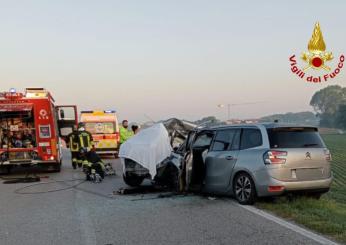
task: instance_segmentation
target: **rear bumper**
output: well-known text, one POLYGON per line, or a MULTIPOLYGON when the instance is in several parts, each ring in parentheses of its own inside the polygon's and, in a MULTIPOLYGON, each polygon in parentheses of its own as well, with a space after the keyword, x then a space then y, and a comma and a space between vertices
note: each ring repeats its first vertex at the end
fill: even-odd
POLYGON ((118 149, 116 148, 96 148, 96 153, 99 154, 114 154, 118 153, 118 149))
POLYGON ((260 181, 262 182, 257 181, 256 187, 258 196, 274 196, 292 192, 327 192, 330 188, 333 178, 331 177, 326 179, 322 179, 309 181, 291 181, 287 182, 278 180, 272 177, 268 177, 267 181, 260 181))
POLYGON ((117 151, 96 151, 96 153, 100 155, 105 154, 116 154, 119 152, 117 151))

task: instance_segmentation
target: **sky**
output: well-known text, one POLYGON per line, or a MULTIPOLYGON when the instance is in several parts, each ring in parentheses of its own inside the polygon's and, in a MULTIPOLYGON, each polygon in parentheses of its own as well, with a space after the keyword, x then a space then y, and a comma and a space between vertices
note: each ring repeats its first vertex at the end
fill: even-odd
MULTIPOLYGON (((253 102, 261 103, 231 106, 231 118, 254 118, 271 114, 312 110, 308 103, 315 92, 327 86, 336 84, 346 86, 346 68, 342 69, 336 78, 319 84, 309 83, 291 73, 289 57, 296 53, 300 67, 305 66, 299 57, 307 48, 315 23, 319 21, 327 48, 336 57, 328 64, 334 69, 341 54, 346 54, 345 1, 266 1, 142 0, 112 1, 64 0, 54 1, 14 0, 8 1, 0 0, 0 48, 0 90, 6 91, 13 86, 19 91, 27 87, 44 87, 50 91, 58 104, 76 104, 81 109, 117 109, 119 118, 137 122, 175 117, 193 120, 206 116, 214 115, 221 119, 227 119, 227 107, 219 108, 217 104, 239 104, 253 102)), ((315 75, 324 75, 324 71, 308 71, 315 75)))

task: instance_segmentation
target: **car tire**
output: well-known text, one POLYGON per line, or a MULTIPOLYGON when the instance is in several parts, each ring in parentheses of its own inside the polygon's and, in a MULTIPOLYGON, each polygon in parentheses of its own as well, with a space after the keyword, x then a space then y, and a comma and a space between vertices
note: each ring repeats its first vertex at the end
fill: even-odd
POLYGON ((125 183, 129 186, 133 187, 137 187, 141 185, 144 179, 144 177, 138 176, 131 175, 133 176, 125 175, 123 175, 123 179, 125 183))
POLYGON ((254 182, 249 174, 245 173, 241 173, 237 174, 234 179, 233 186, 233 190, 234 196, 239 203, 243 205, 251 205, 255 203, 256 197, 256 190, 254 182))

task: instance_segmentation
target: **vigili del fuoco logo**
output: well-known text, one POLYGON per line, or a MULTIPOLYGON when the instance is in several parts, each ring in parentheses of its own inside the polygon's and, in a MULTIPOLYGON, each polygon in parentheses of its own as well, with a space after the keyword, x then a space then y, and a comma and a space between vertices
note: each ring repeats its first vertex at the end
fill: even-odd
POLYGON ((329 63, 334 59, 332 52, 326 50, 326 45, 324 41, 321 29, 318 21, 315 25, 312 36, 308 44, 308 52, 303 52, 300 58, 305 64, 305 66, 301 68, 297 66, 297 58, 295 54, 290 57, 289 59, 291 67, 291 71, 295 74, 300 78, 308 82, 319 83, 328 81, 337 77, 343 67, 345 57, 343 54, 338 57, 338 63, 337 67, 331 68, 329 63), (310 74, 311 70, 322 71, 323 73, 318 76, 310 74))

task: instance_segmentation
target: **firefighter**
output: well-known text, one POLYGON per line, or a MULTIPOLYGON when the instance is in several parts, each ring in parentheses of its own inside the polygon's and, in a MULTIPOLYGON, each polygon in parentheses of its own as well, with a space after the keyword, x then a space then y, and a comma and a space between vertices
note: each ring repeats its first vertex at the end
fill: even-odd
POLYGON ((75 125, 73 128, 73 132, 68 135, 67 138, 67 144, 70 149, 71 153, 72 165, 75 170, 76 170, 78 161, 80 148, 79 141, 78 133, 77 128, 75 125))
MULTIPOLYGON (((78 150, 80 153, 81 149, 85 149, 87 153, 88 152, 90 151, 93 145, 93 139, 91 133, 85 130, 85 126, 83 123, 79 123, 78 128, 78 134, 79 148, 78 150)), ((84 162, 86 161, 80 154, 77 160, 78 167, 82 167, 83 163, 84 160, 84 162)))
POLYGON ((81 148, 81 156, 83 159, 83 171, 85 172, 86 176, 86 180, 97 182, 101 182, 104 178, 106 169, 104 164, 102 160, 96 152, 94 147, 92 147, 88 152, 86 148, 81 148))
POLYGON ((124 143, 127 140, 134 135, 133 131, 128 129, 128 120, 123 120, 122 122, 122 126, 120 128, 120 144, 124 143))

